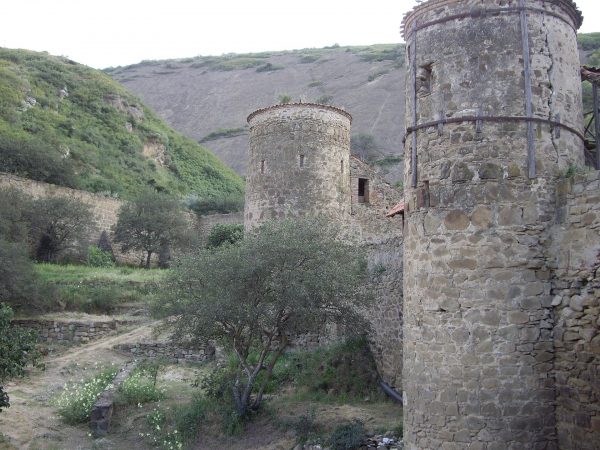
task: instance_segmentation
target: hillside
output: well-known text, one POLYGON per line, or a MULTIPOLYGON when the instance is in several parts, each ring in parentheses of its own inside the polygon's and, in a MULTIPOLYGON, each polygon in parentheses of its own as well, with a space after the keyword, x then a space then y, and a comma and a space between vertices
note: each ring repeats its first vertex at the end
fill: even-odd
MULTIPOLYGON (((371 146, 369 159, 381 159, 386 155, 400 155, 402 151, 401 138, 403 131, 404 101, 404 45, 392 44, 361 47, 339 47, 216 57, 199 57, 168 61, 150 61, 131 66, 106 70, 113 78, 138 95, 172 126, 193 139, 200 141, 240 174, 245 174, 248 143, 246 117, 255 110, 278 102, 281 96, 288 95, 294 101, 330 103, 344 108, 353 115, 353 134, 362 134, 371 146)), ((394 159, 387 158, 380 162, 389 168, 394 159)))
MULTIPOLYGON (((404 45, 390 44, 360 47, 338 47, 240 55, 235 54, 218 57, 201 57, 164 61, 147 61, 131 66, 107 69, 108 73, 123 85, 141 97, 171 125, 186 135, 201 142, 239 173, 244 175, 247 158, 247 130, 246 117, 254 110, 278 102, 281 95, 288 95, 295 100, 328 102, 344 108, 353 115, 353 134, 370 137, 375 149, 370 156, 385 172, 389 170, 388 179, 395 181, 401 178, 398 161, 403 151, 401 142, 404 131, 404 86, 405 80, 404 45)), ((600 32, 579 36, 582 62, 600 65, 600 32)), ((590 104, 591 89, 586 87, 586 106, 590 104)))
POLYGON ((243 192, 243 180, 209 151, 169 127, 138 99, 104 73, 79 64, 66 58, 23 50, 0 49, 0 170, 39 180, 95 192, 102 192, 127 198, 149 185, 180 196, 188 193, 216 197, 243 192))

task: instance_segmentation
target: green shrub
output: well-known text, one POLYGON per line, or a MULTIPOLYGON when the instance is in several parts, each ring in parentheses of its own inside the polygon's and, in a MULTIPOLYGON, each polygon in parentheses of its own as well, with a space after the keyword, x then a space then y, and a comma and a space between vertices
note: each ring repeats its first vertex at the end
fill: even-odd
POLYGON ((209 233, 207 240, 207 248, 213 248, 225 244, 233 244, 243 238, 244 228, 243 224, 215 224, 209 233))
POLYGON ((284 69, 284 66, 270 63, 266 63, 257 67, 256 72, 268 72, 273 71, 280 70, 284 69))
POLYGON ((36 348, 37 340, 37 334, 30 330, 26 330, 12 325, 13 311, 10 306, 0 303, 0 412, 5 408, 10 406, 9 401, 9 397, 2 385, 7 379, 12 377, 23 376, 25 372, 25 367, 29 364, 36 364, 40 355, 36 348))
POLYGON ((278 98, 278 103, 281 104, 287 104, 292 102, 292 97, 289 95, 285 94, 281 94, 278 98))
POLYGON ((0 237, 8 242, 19 242, 25 247, 29 246, 30 236, 30 223, 31 207, 32 197, 17 189, 10 187, 0 188, 0 237))
POLYGON ((132 374, 124 381, 119 389, 119 397, 122 402, 128 404, 141 404, 160 400, 164 398, 164 391, 156 387, 156 376, 158 369, 154 370, 146 367, 134 370, 132 374))
POLYGON ((316 437, 318 430, 318 425, 315 420, 315 412, 313 408, 300 416, 290 424, 295 434, 296 439, 299 444, 304 444, 308 442, 312 438, 316 437))
POLYGON ((242 211, 244 207, 244 196, 241 194, 231 194, 215 197, 200 197, 196 195, 190 195, 186 197, 185 204, 186 206, 194 211, 197 215, 202 216, 212 214, 224 214, 233 212, 242 211))
POLYGON ((29 310, 40 309, 42 304, 41 289, 42 284, 39 280, 34 270, 34 267, 26 252, 26 248, 20 243, 11 243, 0 239, 0 301, 8 304, 16 310, 29 310))
POLYGON ((96 267, 110 267, 114 266, 113 256, 110 252, 102 250, 97 246, 93 245, 88 248, 88 257, 87 262, 89 266, 96 267))
POLYGON ((84 422, 89 419, 92 407, 100 395, 111 383, 117 373, 117 369, 113 368, 109 368, 102 371, 93 377, 78 383, 67 384, 62 392, 55 401, 55 404, 58 408, 58 412, 65 422, 69 424, 75 424, 84 422))
POLYGON ((331 104, 333 100, 333 96, 329 95, 323 95, 314 101, 316 102, 314 103, 323 104, 331 104))
POLYGON ((353 450, 358 448, 362 445, 365 435, 365 431, 363 423, 359 421, 356 421, 338 426, 332 433, 328 441, 328 445, 334 450, 353 450))
MULTIPOLYGON (((353 339, 327 347, 308 352, 299 352, 290 354, 287 363, 295 384, 306 389, 310 392, 327 394, 332 393, 338 396, 348 396, 362 399, 366 397, 372 398, 379 395, 378 378, 375 362, 366 338, 362 337, 353 339)), ((283 370, 280 376, 287 376, 283 370)))
POLYGON ((207 416, 208 402, 206 398, 200 395, 195 395, 189 403, 178 406, 175 410, 175 427, 184 441, 189 441, 194 439, 200 434, 201 425, 206 417, 207 416))

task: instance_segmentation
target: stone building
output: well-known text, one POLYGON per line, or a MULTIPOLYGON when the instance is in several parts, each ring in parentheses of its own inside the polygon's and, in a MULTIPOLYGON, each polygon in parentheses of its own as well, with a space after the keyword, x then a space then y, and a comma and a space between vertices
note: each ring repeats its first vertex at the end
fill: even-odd
POLYGON ((401 199, 402 194, 383 180, 372 168, 350 154, 350 138, 351 116, 343 110, 329 105, 305 103, 277 105, 255 111, 248 118, 250 129, 250 143, 244 218, 245 227, 249 229, 267 220, 304 216, 324 216, 339 224, 348 239, 366 249, 372 276, 371 284, 377 300, 367 314, 373 324, 372 345, 380 373, 389 384, 400 387, 402 355, 396 351, 401 345, 402 321, 401 299, 402 293, 402 241, 403 225, 402 216, 386 217, 386 212, 401 199))
POLYGON ((576 35, 583 18, 571 0, 428 0, 404 17, 403 31, 407 46, 407 129, 405 159, 406 212, 404 286, 404 415, 405 449, 591 449, 600 447, 600 364, 598 256, 600 252, 599 206, 600 196, 597 172, 580 179, 564 179, 569 168, 583 167, 581 84, 576 35))

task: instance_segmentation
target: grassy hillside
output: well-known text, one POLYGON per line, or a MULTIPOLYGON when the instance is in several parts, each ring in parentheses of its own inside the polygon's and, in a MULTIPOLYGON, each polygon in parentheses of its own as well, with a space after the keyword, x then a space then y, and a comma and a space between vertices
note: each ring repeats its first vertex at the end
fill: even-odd
POLYGON ((95 192, 105 192, 127 198, 149 185, 176 195, 194 193, 202 197, 240 194, 243 190, 243 180, 209 151, 170 128, 136 98, 104 73, 76 63, 66 58, 28 51, 0 48, 0 171, 10 172, 35 179, 95 192))

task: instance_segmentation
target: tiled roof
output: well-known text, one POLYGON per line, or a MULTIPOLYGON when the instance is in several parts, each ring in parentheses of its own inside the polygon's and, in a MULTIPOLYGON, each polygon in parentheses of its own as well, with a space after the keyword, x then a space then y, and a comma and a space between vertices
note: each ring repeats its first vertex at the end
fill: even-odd
POLYGON ((404 213, 405 205, 404 200, 402 200, 396 205, 386 213, 386 217, 393 217, 398 214, 400 213, 404 213))
POLYGON ((600 68, 593 67, 587 66, 582 66, 581 69, 581 74, 582 80, 587 81, 594 83, 600 83, 600 68))

